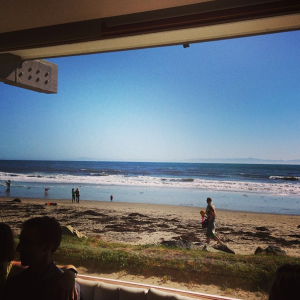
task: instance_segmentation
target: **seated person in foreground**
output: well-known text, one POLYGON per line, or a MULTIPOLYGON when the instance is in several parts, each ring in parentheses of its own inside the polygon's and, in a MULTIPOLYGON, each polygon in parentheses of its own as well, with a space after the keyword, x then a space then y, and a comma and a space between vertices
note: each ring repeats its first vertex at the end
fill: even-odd
MULTIPOLYGON (((21 265, 29 267, 7 280, 1 299, 4 300, 27 299, 36 300, 40 299, 47 300, 58 300, 67 299, 68 291, 59 289, 59 282, 62 277, 63 271, 57 267, 53 261, 52 255, 60 245, 62 234, 61 228, 57 220, 46 216, 47 217, 38 217, 30 219, 24 222, 22 231, 20 235, 20 240, 16 250, 20 253, 21 265)), ((80 299, 79 285, 77 283, 73 292, 77 295, 73 295, 74 299, 80 299)))
POLYGON ((10 227, 10 226, 4 223, 0 223, 0 300, 1 298, 1 294, 5 284, 8 277, 11 273, 12 265, 12 261, 13 261, 15 257, 14 240, 13 232, 10 227))
POLYGON ((275 277, 269 295, 269 300, 287 300, 300 299, 300 264, 292 264, 286 263, 279 267, 276 272, 275 277))

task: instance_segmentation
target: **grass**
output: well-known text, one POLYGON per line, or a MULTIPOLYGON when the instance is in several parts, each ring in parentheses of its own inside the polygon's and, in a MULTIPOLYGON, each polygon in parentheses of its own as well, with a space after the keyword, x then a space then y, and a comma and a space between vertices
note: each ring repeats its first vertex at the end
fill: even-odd
POLYGON ((224 253, 209 253, 204 251, 194 250, 186 250, 175 248, 167 248, 163 246, 149 245, 141 245, 137 246, 124 244, 106 243, 96 238, 79 239, 74 237, 64 236, 61 246, 55 254, 55 261, 59 264, 72 264, 78 267, 85 267, 87 271, 92 270, 101 273, 116 271, 125 271, 133 275, 156 276, 163 277, 164 281, 173 280, 171 281, 199 284, 208 284, 212 283, 217 284, 223 289, 240 288, 251 291, 268 291, 270 283, 277 268, 284 263, 296 263, 300 264, 300 258, 285 256, 249 255, 235 255, 224 253))

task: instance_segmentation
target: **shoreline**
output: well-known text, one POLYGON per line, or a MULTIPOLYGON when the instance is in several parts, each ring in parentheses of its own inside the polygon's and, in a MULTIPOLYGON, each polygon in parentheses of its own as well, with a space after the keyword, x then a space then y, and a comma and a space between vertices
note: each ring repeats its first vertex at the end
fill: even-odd
MULTIPOLYGON (((202 208, 206 203, 206 197, 211 197, 216 206, 220 210, 224 210, 240 212, 266 213, 282 215, 300 215, 300 199, 295 195, 282 195, 260 194, 253 192, 226 191, 188 188, 168 187, 161 187, 121 186, 109 185, 105 186, 89 185, 81 185, 80 190, 81 198, 85 201, 95 201, 103 202, 110 201, 110 195, 113 194, 115 203, 134 203, 173 205, 187 207, 195 207, 202 208)), ((5 187, 0 188, 0 197, 6 198, 41 199, 45 201, 66 201, 71 200, 71 190, 73 185, 64 185, 58 184, 53 187, 52 185, 46 193, 44 184, 38 184, 38 186, 21 186, 11 189, 10 193, 3 192, 5 187)))
MULTIPOLYGON (((198 209, 200 210, 205 208, 204 206, 182 205, 168 204, 146 203, 133 202, 123 201, 116 201, 114 198, 113 203, 124 204, 135 205, 137 206, 141 204, 142 206, 147 205, 151 206, 152 205, 165 206, 169 207, 170 206, 198 209)), ((48 198, 43 199, 39 198, 25 197, 21 197, 23 202, 33 202, 45 204, 47 202, 54 202, 58 204, 62 204, 65 205, 67 201, 67 203, 73 204, 70 199, 66 198, 59 199, 53 198, 54 199, 48 198)), ((235 210, 223 208, 219 208, 217 212, 224 211, 222 212, 239 213, 245 213, 261 215, 275 215, 279 217, 283 215, 288 216, 300 216, 300 215, 288 213, 277 213, 261 212, 249 211, 239 210, 235 210)), ((80 199, 80 205, 85 203, 90 206, 93 202, 97 207, 97 204, 102 203, 108 203, 111 201, 100 200, 96 200, 80 199)), ((0 196, 0 203, 3 199, 5 200, 9 199, 11 201, 15 199, 21 199, 17 197, 0 196)), ((209 194, 209 192, 206 193, 209 194)))
MULTIPOLYGON (((20 199, 20 198, 24 201, 40 203, 53 202, 64 205, 68 203, 72 204, 70 198, 53 198, 49 197, 45 198, 21 197, 13 197, 0 195, 0 202, 4 199, 10 199, 11 201, 14 199, 20 199)), ((298 214, 287 212, 283 213, 275 212, 267 212, 259 211, 261 212, 234 209, 218 208, 218 212, 223 211, 223 212, 238 213, 246 213, 262 215, 275 215, 279 217, 283 215, 286 216, 300 216, 300 214, 298 214)), ((165 204, 151 203, 143 202, 145 203, 137 202, 123 201, 119 201, 114 198, 113 203, 134 205, 136 206, 141 205, 167 206, 167 207, 171 206, 197 209, 202 210, 200 209, 205 209, 205 206, 199 206, 179 204, 180 205, 174 204, 165 204)), ((96 206, 100 203, 107 203, 111 201, 109 199, 105 200, 98 200, 80 199, 80 204, 86 203, 87 205, 91 205, 93 202, 96 206)), ((209 191, 204 194, 210 195, 209 191)), ((202 204, 205 204, 205 198, 202 204)), ((300 204, 300 199, 299 202, 300 204)))
MULTIPOLYGON (((183 239, 200 245, 206 241, 205 230, 201 229, 201 225, 199 211, 205 207, 180 206, 176 205, 138 203, 82 200, 78 203, 71 203, 71 200, 60 200, 21 198, 21 204, 11 201, 15 198, 0 197, 0 221, 8 223, 17 235, 20 230, 21 224, 30 217, 47 215, 56 217, 63 226, 70 225, 85 236, 98 238, 108 242, 116 242, 132 244, 158 244, 163 241, 183 239), (46 202, 55 202, 58 206, 45 205, 46 202)), ((222 210, 216 207, 217 213, 216 225, 217 232, 223 241, 238 254, 247 255, 254 254, 257 247, 265 248, 269 246, 281 247, 289 256, 300 257, 299 245, 300 229, 300 216, 238 211, 222 210)), ((217 244, 213 241, 211 245, 217 244)))
MULTIPOLYGON (((41 199, 43 198, 21 197, 24 204, 26 201, 35 203, 44 204, 47 202, 52 202, 65 205, 67 201, 67 203, 73 204, 70 199, 64 198, 60 199, 52 198, 54 199, 47 198, 41 199)), ((129 202, 125 201, 119 201, 113 200, 113 203, 133 205, 137 206, 140 205, 145 206, 143 205, 165 206, 169 207, 170 206, 198 209, 200 210, 205 208, 204 206, 180 205, 168 204, 146 203, 129 202)), ((279 217, 283 215, 288 216, 300 216, 300 215, 288 213, 278 213, 260 212, 237 210, 219 208, 217 212, 224 211, 222 212, 239 213, 247 213, 261 215, 275 215, 279 217)), ((90 206, 93 202, 97 207, 97 204, 102 203, 109 203, 109 200, 106 201, 102 200, 96 200, 80 199, 80 204, 86 204, 90 206)), ((0 201, 10 199, 7 201, 12 201, 19 197, 0 196, 0 201)))

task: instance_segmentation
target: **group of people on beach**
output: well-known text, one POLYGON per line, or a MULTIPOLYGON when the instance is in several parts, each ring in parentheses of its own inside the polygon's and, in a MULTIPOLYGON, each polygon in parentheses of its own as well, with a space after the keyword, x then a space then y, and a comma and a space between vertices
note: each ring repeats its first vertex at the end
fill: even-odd
MULTIPOLYGON (((79 188, 76 189, 76 191, 73 187, 72 190, 72 203, 79 203, 80 197, 80 192, 79 188)), ((113 195, 110 196, 110 200, 112 203, 113 199, 113 195)))
MULTIPOLYGON (((80 197, 80 193, 79 188, 76 189, 76 191, 73 187, 72 190, 72 203, 79 203, 80 197)), ((112 203, 113 199, 113 195, 110 195, 110 200, 112 203)))
POLYGON ((73 187, 72 190, 72 203, 79 203, 80 197, 80 193, 79 188, 76 189, 76 191, 73 187))

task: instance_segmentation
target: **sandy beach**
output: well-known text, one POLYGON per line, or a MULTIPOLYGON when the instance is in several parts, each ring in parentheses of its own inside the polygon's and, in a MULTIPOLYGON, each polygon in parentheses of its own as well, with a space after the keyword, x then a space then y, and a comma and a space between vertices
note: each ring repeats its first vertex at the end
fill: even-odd
MULTIPOLYGON (((30 217, 48 215, 56 217, 62 225, 70 225, 87 237, 96 236, 104 241, 134 244, 157 244, 164 241, 181 239, 200 244, 205 242, 205 230, 201 230, 199 210, 202 208, 164 205, 90 201, 81 200, 79 204, 73 203, 69 200, 47 200, 51 202, 55 202, 58 206, 45 205, 45 200, 37 199, 21 199, 21 203, 12 202, 12 198, 1 197, 0 202, 0 221, 9 224, 17 235, 20 231, 21 223, 30 217)), ((249 255, 254 253, 257 247, 278 246, 290 256, 300 257, 299 243, 300 231, 300 216, 262 214, 219 210, 216 206, 217 212, 217 231, 222 240, 237 254, 249 255)), ((130 280, 135 279, 125 274, 113 274, 115 279, 130 280)), ((200 289, 206 293, 219 293, 211 286, 205 290, 204 286, 192 289, 200 289)), ((158 284, 157 279, 146 279, 149 284, 158 284)), ((246 299, 256 299, 252 298, 248 295, 246 299)), ((142 277, 135 280, 141 281, 142 277)), ((217 242, 211 242, 212 246, 217 242)))
MULTIPOLYGON (((37 199, 21 199, 22 203, 14 203, 11 198, 0 198, 1 222, 7 222, 18 234, 22 222, 33 216, 50 215, 56 217, 62 225, 70 225, 87 237, 96 236, 105 241, 135 244, 157 244, 163 241, 183 239, 195 243, 205 242, 205 230, 201 229, 199 210, 202 208, 165 205, 110 202, 88 201, 82 200, 78 203, 73 203, 69 200, 47 200, 58 204, 57 206, 45 205, 45 200, 37 199)), ((300 231, 300 216, 264 214, 219 210, 216 206, 217 212, 217 217, 216 221, 217 231, 222 240, 232 248, 236 254, 254 254, 257 247, 265 248, 270 245, 279 247, 291 256, 300 257, 299 243, 300 231)))

